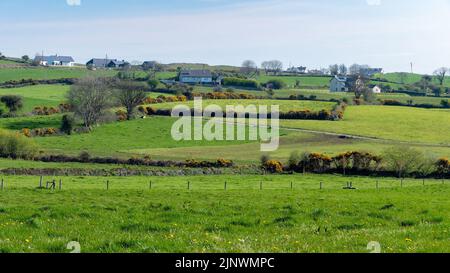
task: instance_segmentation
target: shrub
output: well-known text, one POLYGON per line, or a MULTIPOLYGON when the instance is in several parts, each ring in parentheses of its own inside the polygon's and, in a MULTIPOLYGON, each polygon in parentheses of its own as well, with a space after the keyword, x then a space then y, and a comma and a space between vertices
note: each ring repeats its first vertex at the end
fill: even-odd
POLYGON ((9 110, 11 112, 16 112, 22 108, 23 106, 23 104, 22 97, 15 95, 5 95, 0 98, 0 101, 5 104, 5 105, 9 110))
POLYGON ((267 160, 263 165, 264 170, 271 173, 282 173, 283 171, 283 167, 282 163, 276 160, 267 160))
POLYGON ((282 89, 286 87, 286 83, 283 81, 278 79, 274 79, 269 81, 265 84, 266 88, 275 89, 277 90, 282 89))
POLYGON ((448 100, 442 100, 441 102, 441 106, 444 108, 450 108, 450 101, 448 100))
POLYGON ((122 110, 118 110, 116 113, 117 120, 120 121, 126 121, 128 116, 127 114, 128 113, 122 110))
POLYGON ((0 157, 6 158, 21 159, 33 159, 36 155, 38 151, 36 144, 30 139, 17 133, 13 133, 5 131, 0 131, 0 157))
POLYGON ((64 115, 62 118, 61 126, 60 130, 68 135, 71 135, 75 124, 75 120, 74 120, 73 116, 69 115, 64 115))
POLYGON ((436 164, 438 174, 445 175, 449 173, 450 171, 450 160, 447 158, 442 158, 438 160, 436 164))

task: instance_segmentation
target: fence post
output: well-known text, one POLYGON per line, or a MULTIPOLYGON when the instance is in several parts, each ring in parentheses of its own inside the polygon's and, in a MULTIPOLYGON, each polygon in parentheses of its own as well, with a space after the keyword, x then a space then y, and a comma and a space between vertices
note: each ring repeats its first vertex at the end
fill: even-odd
POLYGON ((107 190, 109 190, 109 181, 108 179, 106 183, 107 187, 107 190))
POLYGON ((0 184, 0 190, 3 191, 4 189, 4 180, 2 177, 0 184))
POLYGON ((225 192, 227 189, 227 182, 225 181, 224 186, 225 192))
POLYGON ((263 182, 260 182, 260 190, 263 190, 263 182))
POLYGON ((293 190, 293 182, 291 180, 291 190, 293 190))
POLYGON ((39 187, 41 190, 43 187, 42 185, 43 181, 43 176, 40 176, 39 187))
POLYGON ((190 190, 190 181, 188 181, 188 190, 190 190))
POLYGON ((320 190, 324 189, 323 188, 323 182, 320 182, 320 190))
POLYGON ((151 191, 152 187, 152 181, 150 181, 149 184, 149 188, 151 191))
POLYGON ((62 179, 60 179, 59 182, 59 190, 62 190, 62 179))

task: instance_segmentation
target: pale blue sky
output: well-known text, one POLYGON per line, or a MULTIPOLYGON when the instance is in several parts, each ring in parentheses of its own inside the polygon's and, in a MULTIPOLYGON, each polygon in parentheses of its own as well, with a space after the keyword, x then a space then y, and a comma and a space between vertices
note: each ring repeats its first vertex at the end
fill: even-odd
POLYGON ((286 65, 305 65, 311 68, 327 67, 332 63, 365 63, 391 71, 409 71, 409 62, 414 62, 415 72, 430 73, 436 68, 450 65, 450 36, 448 32, 450 13, 450 0, 232 0, 87 0, 0 0, 0 51, 9 56, 33 55, 43 50, 45 54, 73 55, 78 62, 84 62, 93 57, 103 57, 106 53, 111 57, 129 60, 157 60, 161 62, 195 62, 238 65, 245 59, 252 59, 259 63, 268 59, 280 59, 286 65))

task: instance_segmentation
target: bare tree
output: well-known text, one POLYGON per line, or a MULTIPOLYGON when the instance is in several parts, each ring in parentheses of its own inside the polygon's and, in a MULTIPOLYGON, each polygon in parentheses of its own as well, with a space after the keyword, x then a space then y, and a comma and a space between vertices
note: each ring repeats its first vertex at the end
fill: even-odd
POLYGON ((355 83, 353 87, 353 92, 355 93, 355 97, 356 99, 360 99, 366 92, 367 86, 364 78, 360 76, 358 76, 358 78, 355 83))
POLYGON ((82 119, 85 127, 91 129, 94 125, 98 124, 107 109, 112 105, 111 88, 107 81, 104 79, 88 77, 88 78, 80 79, 73 85, 67 95, 69 103, 73 106, 75 115, 82 119))
POLYGON ((334 76, 339 74, 339 65, 337 64, 333 64, 335 65, 330 65, 329 68, 330 73, 333 77, 334 76))
POLYGON ((122 106, 126 108, 127 116, 127 120, 131 120, 133 116, 134 111, 136 107, 143 103, 143 102, 147 96, 145 92, 149 87, 144 83, 135 82, 131 81, 122 81, 120 80, 114 83, 114 95, 120 104, 122 106))
POLYGON ((449 73, 449 68, 442 67, 434 71, 434 74, 437 78, 441 86, 443 86, 447 73, 449 73))
POLYGON ((241 68, 241 73, 248 77, 254 76, 257 72, 258 70, 257 66, 255 62, 251 60, 247 60, 243 62, 241 68))
POLYGON ((339 64, 339 74, 342 75, 346 75, 348 73, 348 69, 346 65, 345 64, 341 64, 340 66, 339 64))
POLYGON ((267 74, 268 74, 270 69, 270 65, 269 61, 264 61, 261 65, 261 66, 264 70, 266 75, 267 74))

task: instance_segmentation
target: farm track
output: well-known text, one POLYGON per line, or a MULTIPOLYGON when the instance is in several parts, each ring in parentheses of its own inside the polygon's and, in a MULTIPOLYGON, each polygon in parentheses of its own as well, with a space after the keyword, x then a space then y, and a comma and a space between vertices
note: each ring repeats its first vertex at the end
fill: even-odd
MULTIPOLYGON (((440 144, 420 142, 414 142, 395 140, 372 137, 356 135, 330 132, 314 130, 298 128, 284 127, 279 127, 279 129, 288 131, 308 133, 329 136, 333 136, 342 138, 362 140, 374 141, 382 143, 391 144, 406 144, 414 146, 437 147, 450 148, 450 144, 440 144)), ((230 122, 226 124, 231 124, 230 122)), ((243 123, 238 123, 241 124, 243 123)))

